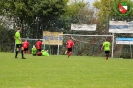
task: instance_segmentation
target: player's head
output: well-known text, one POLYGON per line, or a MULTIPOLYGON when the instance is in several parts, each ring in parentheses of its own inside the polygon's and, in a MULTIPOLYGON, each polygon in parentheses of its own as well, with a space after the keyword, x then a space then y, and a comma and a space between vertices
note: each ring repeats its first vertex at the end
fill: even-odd
POLYGON ((105 41, 109 41, 110 40, 106 38, 105 41))
POLYGON ((35 45, 33 45, 33 48, 35 48, 35 45))
POLYGON ((67 37, 70 39, 72 39, 72 37, 70 36, 67 37))
POLYGON ((20 32, 21 30, 20 26, 19 28, 18 26, 17 31, 20 32))
POLYGON ((40 41, 40 39, 37 40, 40 41))

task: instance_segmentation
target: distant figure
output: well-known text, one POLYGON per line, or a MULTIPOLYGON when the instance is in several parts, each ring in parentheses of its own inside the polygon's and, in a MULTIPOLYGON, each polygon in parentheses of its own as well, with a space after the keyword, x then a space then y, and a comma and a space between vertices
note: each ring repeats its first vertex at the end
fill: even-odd
POLYGON ((106 40, 105 40, 101 48, 102 51, 103 47, 106 55, 106 59, 107 61, 109 56, 110 50, 110 46, 111 46, 110 42, 109 42, 106 40))
POLYGON ((35 45, 33 45, 32 51, 32 55, 35 56, 36 56, 37 51, 35 45))
POLYGON ((16 60, 18 57, 17 56, 20 49, 21 49, 22 60, 23 59, 27 59, 24 57, 23 50, 24 50, 22 46, 22 42, 20 34, 21 28, 19 26, 19 29, 18 27, 14 37, 16 46, 16 51, 15 56, 16 60))
POLYGON ((37 48, 38 52, 41 52, 41 47, 43 43, 39 40, 41 39, 38 39, 35 44, 36 48, 37 48))
POLYGON ((29 48, 29 43, 26 39, 23 43, 24 53, 28 54, 28 49, 29 51, 28 46, 29 48))
POLYGON ((68 58, 71 56, 72 52, 72 48, 74 45, 74 43, 71 37, 69 37, 69 39, 66 43, 67 50, 68 58))
POLYGON ((48 50, 42 50, 41 53, 42 51, 42 56, 49 56, 49 54, 48 50))

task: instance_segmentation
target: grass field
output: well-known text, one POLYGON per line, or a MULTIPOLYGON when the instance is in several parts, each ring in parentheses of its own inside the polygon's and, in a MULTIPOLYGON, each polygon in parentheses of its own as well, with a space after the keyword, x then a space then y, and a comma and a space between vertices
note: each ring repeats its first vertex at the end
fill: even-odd
POLYGON ((111 59, 107 60, 106 61, 104 57, 99 57, 79 56, 72 56, 68 59, 67 56, 63 55, 58 55, 60 56, 55 55, 47 57, 39 56, 26 55, 24 56, 28 59, 21 59, 21 54, 18 55, 19 59, 14 59, 14 54, 12 53, 0 53, 0 88, 133 88, 133 59, 127 59, 109 58, 111 59))

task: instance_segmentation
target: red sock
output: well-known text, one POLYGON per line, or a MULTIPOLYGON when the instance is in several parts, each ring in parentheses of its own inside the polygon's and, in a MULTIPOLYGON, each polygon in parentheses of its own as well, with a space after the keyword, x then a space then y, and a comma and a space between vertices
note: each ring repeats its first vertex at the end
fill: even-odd
POLYGON ((70 52, 68 52, 68 57, 71 56, 72 53, 70 52))
POLYGON ((69 50, 67 53, 69 57, 69 50))
POLYGON ((69 56, 71 56, 72 52, 69 52, 69 56))

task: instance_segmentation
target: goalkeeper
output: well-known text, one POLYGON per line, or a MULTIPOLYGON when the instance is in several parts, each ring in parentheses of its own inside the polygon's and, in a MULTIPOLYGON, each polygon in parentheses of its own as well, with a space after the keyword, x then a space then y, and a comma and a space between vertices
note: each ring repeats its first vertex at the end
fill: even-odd
POLYGON ((32 50, 32 55, 35 56, 36 56, 37 49, 36 48, 34 44, 32 50))
POLYGON ((41 53, 42 51, 42 56, 49 56, 48 50, 42 50, 41 53))

